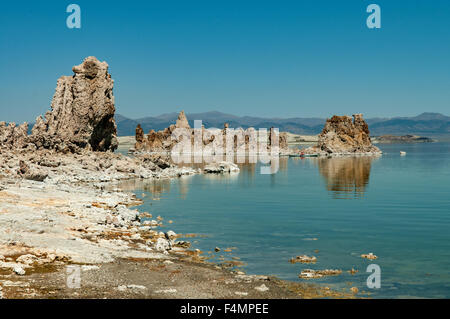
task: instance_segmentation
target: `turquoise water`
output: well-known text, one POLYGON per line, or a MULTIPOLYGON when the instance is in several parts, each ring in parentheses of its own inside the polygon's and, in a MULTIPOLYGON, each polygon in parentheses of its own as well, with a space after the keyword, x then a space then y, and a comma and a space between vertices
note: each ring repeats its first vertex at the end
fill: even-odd
POLYGON ((206 237, 189 238, 194 247, 208 253, 216 248, 237 247, 232 253, 223 252, 215 253, 217 263, 237 256, 244 264, 243 269, 250 274, 270 274, 286 280, 303 281, 297 277, 302 269, 343 269, 342 275, 309 281, 340 289, 347 289, 355 286, 374 297, 397 298, 401 297, 450 298, 450 143, 381 145, 384 155, 378 158, 296 159, 281 159, 280 170, 274 175, 259 175, 259 165, 241 165, 241 172, 236 175, 212 176, 204 175, 185 177, 177 180, 154 182, 139 186, 136 194, 147 193, 140 209, 165 218, 166 230, 171 229, 178 233, 194 233, 206 235, 206 237), (381 268, 381 289, 369 289, 366 285, 366 266, 376 262, 381 268), (318 256, 317 264, 291 264, 288 259, 301 254, 318 256), (372 252, 379 257, 374 261, 363 260, 359 255, 372 252), (352 268, 358 269, 358 274, 352 275, 346 271, 352 268), (407 151, 407 156, 400 156, 399 150, 407 151), (173 220, 173 224, 168 225, 167 220, 173 220))

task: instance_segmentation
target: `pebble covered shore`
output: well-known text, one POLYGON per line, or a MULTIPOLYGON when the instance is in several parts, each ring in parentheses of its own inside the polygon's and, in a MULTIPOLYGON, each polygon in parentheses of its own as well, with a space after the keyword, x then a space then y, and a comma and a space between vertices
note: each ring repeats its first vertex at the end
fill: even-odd
POLYGON ((147 213, 140 213, 134 206, 141 204, 133 193, 125 192, 117 188, 116 184, 122 180, 140 178, 150 179, 179 178, 185 175, 202 173, 193 169, 174 167, 158 156, 142 155, 134 158, 112 153, 87 152, 82 154, 64 154, 43 150, 34 153, 2 150, 0 157, 0 294, 1 298, 104 298, 301 298, 300 290, 306 298, 336 294, 327 289, 304 284, 287 283, 265 276, 248 276, 239 272, 232 272, 204 262, 200 252, 186 248, 185 242, 177 240, 178 235, 169 230, 163 232, 159 226, 162 222, 157 219, 140 220, 151 215, 147 213), (82 271, 82 289, 69 289, 66 282, 66 266, 79 265, 82 271))

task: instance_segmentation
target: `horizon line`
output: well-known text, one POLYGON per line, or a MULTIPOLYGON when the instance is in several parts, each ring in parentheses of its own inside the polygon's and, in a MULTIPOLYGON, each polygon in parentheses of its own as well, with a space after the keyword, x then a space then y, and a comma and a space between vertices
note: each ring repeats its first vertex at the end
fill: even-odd
POLYGON ((412 118, 427 114, 440 115, 447 117, 450 117, 450 116, 439 112, 423 112, 416 115, 406 116, 408 115, 400 116, 376 116, 365 117, 363 113, 344 114, 340 114, 334 113, 328 116, 312 116, 304 117, 300 116, 282 117, 275 117, 252 115, 237 115, 230 113, 226 113, 216 110, 200 112, 187 112, 183 110, 177 111, 179 112, 174 111, 174 112, 163 113, 156 115, 149 115, 141 117, 133 118, 116 112, 114 116, 119 115, 127 119, 134 120, 139 120, 147 118, 157 118, 163 116, 167 116, 175 114, 178 115, 182 111, 184 111, 186 115, 192 114, 215 113, 219 113, 223 115, 238 117, 240 118, 247 117, 266 119, 278 119, 280 120, 302 118, 300 119, 326 119, 336 115, 341 116, 351 116, 355 114, 361 114, 367 119, 389 119, 408 118, 412 118))

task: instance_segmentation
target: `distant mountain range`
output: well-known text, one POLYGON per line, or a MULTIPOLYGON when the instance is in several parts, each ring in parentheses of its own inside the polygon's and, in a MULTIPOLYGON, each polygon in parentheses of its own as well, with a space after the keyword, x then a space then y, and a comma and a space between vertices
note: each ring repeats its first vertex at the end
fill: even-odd
MULTIPOLYGON (((190 125, 193 126, 193 120, 202 120, 203 124, 207 128, 212 127, 223 128, 223 124, 227 122, 231 128, 236 128, 241 127, 245 129, 249 127, 262 128, 276 127, 283 131, 291 132, 295 134, 310 135, 318 134, 322 131, 326 118, 289 118, 285 119, 275 118, 266 118, 243 116, 242 117, 215 111, 210 112, 186 114, 190 125)), ((371 135, 383 135, 387 134, 400 135, 406 134, 429 135, 446 135, 450 134, 450 117, 439 113, 433 113, 427 112, 414 117, 374 118, 366 119, 370 129, 371 135)), ((126 136, 135 135, 136 124, 140 124, 146 134, 151 128, 157 131, 163 129, 176 122, 178 113, 169 113, 153 117, 148 117, 137 119, 130 119, 117 113, 115 117, 119 136, 126 136)))

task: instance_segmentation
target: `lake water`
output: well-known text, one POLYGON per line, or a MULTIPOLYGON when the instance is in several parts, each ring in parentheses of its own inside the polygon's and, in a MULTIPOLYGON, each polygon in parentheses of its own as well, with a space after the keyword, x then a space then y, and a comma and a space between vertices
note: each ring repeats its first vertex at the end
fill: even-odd
POLYGON ((431 143, 403 145, 379 145, 385 154, 378 158, 350 158, 316 159, 281 158, 279 171, 273 175, 260 175, 259 164, 241 165, 240 174, 219 176, 201 175, 166 181, 151 182, 138 186, 136 194, 147 193, 140 210, 164 217, 167 230, 171 229, 178 233, 193 233, 205 235, 205 237, 189 238, 194 247, 207 253, 217 246, 222 249, 213 260, 219 263, 236 257, 246 264, 241 268, 249 274, 270 274, 286 280, 303 281, 297 277, 302 269, 343 269, 342 275, 308 281, 339 289, 358 287, 360 291, 369 292, 371 297, 406 298, 418 297, 450 298, 450 143, 431 143), (373 262, 381 267, 381 289, 368 289, 366 268, 373 262), (291 264, 288 259, 303 254, 317 256, 316 264, 291 264), (363 259, 359 255, 372 252, 379 257, 373 261, 363 259), (346 271, 356 268, 359 272, 352 276, 346 271), (222 251, 228 247, 236 247, 231 253, 222 251), (400 156, 400 150, 408 152, 406 156, 400 156), (167 220, 173 220, 173 224, 168 225, 167 220))

